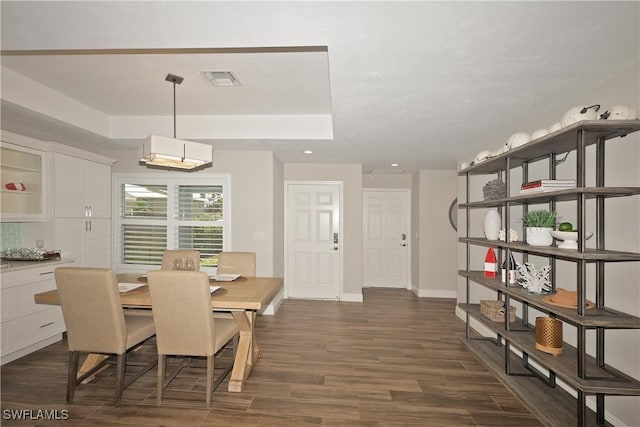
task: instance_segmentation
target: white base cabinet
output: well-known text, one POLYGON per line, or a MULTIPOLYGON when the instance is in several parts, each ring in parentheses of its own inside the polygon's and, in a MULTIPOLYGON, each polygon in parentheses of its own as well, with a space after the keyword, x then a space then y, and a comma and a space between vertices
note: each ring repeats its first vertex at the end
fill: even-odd
POLYGON ((112 238, 111 219, 96 219, 94 218, 90 220, 77 218, 56 218, 54 221, 54 236, 56 244, 56 248, 61 250, 65 257, 69 257, 75 260, 77 266, 103 268, 111 268, 111 259, 112 249, 111 244, 112 238))
POLYGON ((34 301, 34 294, 55 289, 54 269, 68 261, 59 261, 38 267, 10 271, 2 271, 1 276, 1 289, 0 294, 2 311, 1 316, 1 349, 0 364, 7 363, 60 340, 65 329, 61 308, 57 306, 38 305, 34 301))

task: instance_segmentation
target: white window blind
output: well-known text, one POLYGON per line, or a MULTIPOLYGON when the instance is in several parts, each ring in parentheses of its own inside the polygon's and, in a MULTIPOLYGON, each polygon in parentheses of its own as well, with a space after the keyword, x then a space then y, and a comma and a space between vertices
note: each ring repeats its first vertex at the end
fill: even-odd
POLYGON ((176 208, 178 215, 178 224, 176 236, 176 247, 183 249, 194 249, 200 251, 201 261, 201 266, 216 266, 218 254, 223 250, 223 208, 224 204, 223 189, 221 185, 181 185, 177 186, 176 208))
POLYGON ((201 254, 201 268, 216 268, 218 253, 224 250, 227 237, 224 232, 228 229, 228 207, 225 196, 228 178, 197 179, 185 177, 181 174, 170 178, 151 178, 147 175, 124 175, 116 174, 114 182, 114 194, 117 194, 118 203, 114 203, 115 214, 114 258, 118 271, 137 270, 144 271, 156 268, 161 264, 163 250, 168 249, 176 249, 199 250, 201 254))

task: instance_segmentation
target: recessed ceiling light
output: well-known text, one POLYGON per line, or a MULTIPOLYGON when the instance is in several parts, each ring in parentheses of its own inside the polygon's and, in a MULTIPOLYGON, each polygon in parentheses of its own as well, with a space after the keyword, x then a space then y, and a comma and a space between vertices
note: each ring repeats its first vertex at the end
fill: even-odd
POLYGON ((390 166, 393 167, 397 167, 400 165, 397 163, 391 163, 390 166))
POLYGON ((201 70, 200 73, 209 80, 216 86, 241 86, 239 81, 232 71, 221 71, 205 70, 201 70))
POLYGON ((313 151, 309 150, 305 150, 304 149, 303 154, 308 154, 306 155, 313 154, 313 151))

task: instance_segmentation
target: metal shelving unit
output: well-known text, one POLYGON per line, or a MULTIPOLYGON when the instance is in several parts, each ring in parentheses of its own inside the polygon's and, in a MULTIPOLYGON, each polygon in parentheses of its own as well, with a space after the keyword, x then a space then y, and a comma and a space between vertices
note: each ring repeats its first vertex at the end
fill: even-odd
POLYGON ((640 395, 640 380, 627 375, 605 362, 605 336, 608 329, 640 329, 640 318, 605 306, 605 267, 608 262, 640 262, 640 253, 605 249, 605 199, 640 195, 640 187, 605 187, 604 176, 605 145, 608 141, 640 130, 640 120, 579 122, 459 172, 466 180, 466 202, 459 205, 466 215, 466 236, 458 239, 466 245, 466 269, 458 272, 466 281, 466 301, 458 306, 466 312, 467 333, 463 343, 483 362, 548 425, 608 425, 604 418, 604 395, 640 395), (575 203, 578 234, 578 250, 530 246, 523 242, 492 241, 470 235, 470 210, 496 207, 501 211, 503 224, 508 228, 510 207, 520 205, 525 212, 530 204, 548 203, 551 210, 561 201, 575 203), (485 278, 483 272, 470 270, 471 246, 491 247, 503 250, 508 258, 510 251, 522 253, 525 260, 530 254, 547 257, 552 267, 552 285, 555 292, 555 260, 574 262, 576 269, 577 309, 561 308, 544 302, 542 296, 529 293, 518 285, 506 285, 498 279, 485 278), (512 196, 508 192, 512 170, 521 168, 523 182, 527 181, 529 164, 547 159, 549 179, 556 177, 557 156, 569 152, 576 153, 576 189, 512 196), (564 344, 564 355, 557 357, 535 350, 535 328, 529 320, 529 307, 574 326, 577 332, 575 347, 564 344), (493 322, 481 315, 479 306, 470 302, 471 286, 480 286, 496 292, 496 298, 509 306, 512 299, 522 304, 522 316, 515 322, 493 322), (489 201, 470 201, 471 176, 492 174, 503 175, 507 191, 506 197, 489 201), (595 248, 586 248, 584 232, 586 223, 587 200, 595 200, 595 248), (587 311, 586 276, 587 264, 595 264, 595 307, 587 311), (595 144, 595 186, 586 186, 586 147, 595 144), (577 397, 574 414, 559 414, 566 411, 568 393, 556 387, 556 378, 576 390, 577 397), (472 319, 495 333, 495 338, 480 337, 471 327, 472 319), (595 356, 587 355, 587 330, 595 330, 595 356), (586 395, 596 395, 596 413, 587 408, 586 395), (537 377, 543 381, 529 379, 522 381, 527 376, 537 377), (531 392, 524 396, 523 391, 528 387, 531 392), (545 370, 533 367, 531 361, 545 370), (519 371, 514 365, 521 364, 519 371))

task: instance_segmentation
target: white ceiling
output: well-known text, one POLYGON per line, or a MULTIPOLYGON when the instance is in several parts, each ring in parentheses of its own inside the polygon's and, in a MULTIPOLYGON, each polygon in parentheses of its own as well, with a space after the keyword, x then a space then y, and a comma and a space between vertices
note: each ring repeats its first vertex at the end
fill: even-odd
POLYGON ((531 124, 531 117, 547 111, 566 111, 573 101, 610 78, 638 66, 640 55, 640 2, 478 2, 366 2, 161 2, 145 1, 123 2, 10 2, 0 2, 2 55, 2 128, 39 138, 54 139, 94 151, 137 146, 136 140, 153 129, 169 133, 172 129, 172 88, 164 79, 168 72, 186 78, 176 90, 179 137, 209 142, 215 149, 272 150, 284 162, 362 163, 364 171, 388 171, 390 162, 400 163, 400 170, 411 171, 423 168, 455 168, 458 160, 470 160, 476 151, 497 146, 512 133, 531 124), (56 90, 49 103, 19 95, 7 69, 56 90), (234 88, 214 87, 197 72, 203 68, 233 70, 243 85, 234 88), (302 155, 304 148, 316 152, 311 156, 302 155), (65 117, 66 105, 76 105, 65 117))

